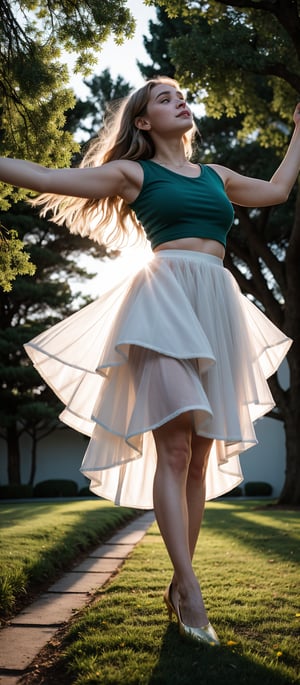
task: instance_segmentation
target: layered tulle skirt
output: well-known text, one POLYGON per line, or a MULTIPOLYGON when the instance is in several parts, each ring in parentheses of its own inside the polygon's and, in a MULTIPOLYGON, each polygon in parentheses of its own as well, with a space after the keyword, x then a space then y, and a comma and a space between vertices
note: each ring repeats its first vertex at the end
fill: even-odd
POLYGON ((243 479, 238 454, 257 443, 253 422, 271 410, 274 404, 266 379, 275 372, 290 347, 291 341, 277 328, 241 293, 235 280, 219 258, 199 252, 175 250, 162 250, 154 254, 152 259, 133 276, 126 278, 94 302, 48 330, 24 346, 40 374, 65 405, 60 420, 91 438, 80 470, 90 479, 92 492, 122 505, 141 508, 153 508, 152 489, 157 457, 152 430, 188 411, 196 433, 214 439, 207 472, 207 499, 215 498, 235 487, 243 479))

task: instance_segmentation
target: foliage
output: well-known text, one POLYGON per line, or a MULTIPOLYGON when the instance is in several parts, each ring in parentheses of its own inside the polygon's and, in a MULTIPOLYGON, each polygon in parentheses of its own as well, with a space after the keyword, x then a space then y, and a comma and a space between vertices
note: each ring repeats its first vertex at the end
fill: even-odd
MULTIPOLYGON (((80 236, 70 236, 67 231, 37 216, 28 205, 19 202, 9 212, 1 214, 1 220, 7 231, 16 226, 27 253, 36 265, 35 273, 31 276, 16 276, 12 290, 0 293, 0 368, 1 372, 0 395, 0 435, 7 442, 9 482, 15 484, 20 482, 20 469, 21 459, 19 439, 25 433, 31 436, 34 462, 35 458, 36 442, 57 427, 61 404, 45 385, 28 359, 22 345, 43 330, 69 314, 81 303, 85 303, 85 298, 81 298, 74 302, 71 286, 71 278, 87 278, 88 274, 78 263, 78 257, 84 249, 91 249, 101 257, 101 250, 94 249, 90 241, 84 241, 80 236)), ((31 482, 34 475, 32 471, 31 482)))
POLYGON ((74 107, 66 112, 66 129, 74 133, 83 133, 84 137, 88 136, 90 138, 94 137, 101 128, 108 109, 114 106, 121 99, 127 96, 133 87, 121 76, 117 76, 114 82, 108 69, 106 69, 98 75, 94 75, 91 79, 84 80, 84 84, 89 88, 89 94, 86 100, 77 99, 74 107))
MULTIPOLYGON (((70 233, 65 229, 38 216, 36 211, 22 201, 13 205, 10 211, 0 214, 5 236, 11 234, 16 229, 24 247, 24 254, 36 265, 34 275, 17 276, 10 291, 5 280, 6 292, 0 292, 0 436, 5 440, 8 454, 8 479, 11 484, 20 483, 22 458, 20 439, 26 432, 31 442, 31 469, 28 483, 33 484, 38 455, 37 450, 39 442, 55 429, 69 430, 57 421, 62 407, 61 403, 41 379, 23 350, 23 345, 42 331, 70 314, 90 300, 74 292, 73 283, 91 278, 94 274, 89 274, 81 261, 82 254, 86 254, 98 260, 107 255, 106 249, 87 239, 70 233)), ((106 101, 126 95, 130 87, 120 76, 114 83, 108 72, 103 72, 89 83, 93 95, 72 113, 72 126, 74 131, 83 129, 91 137, 96 134, 95 126, 100 124, 105 113, 106 101)))
MULTIPOLYGON (((89 0, 70 2, 66 0, 61 3, 54 0, 26 0, 10 2, 0 0, 0 107, 1 119, 0 142, 0 155, 30 159, 46 166, 69 166, 72 156, 79 151, 79 146, 65 125, 65 113, 75 106, 74 94, 68 86, 69 76, 66 60, 62 55, 65 51, 76 57, 75 71, 81 71, 86 77, 91 71, 98 53, 109 35, 113 34, 117 44, 134 34, 135 22, 124 0, 89 0)), ((7 242, 0 241, 0 264, 5 259, 5 268, 1 275, 0 286, 6 290, 10 288, 16 274, 31 274, 33 269, 21 244, 13 232, 7 242)), ((28 197, 29 191, 25 189, 18 189, 0 182, 0 210, 5 211, 15 202, 28 197)))
POLYGON ((28 253, 25 251, 25 247, 15 230, 11 230, 6 236, 4 230, 3 233, 0 237, 0 288, 5 292, 11 291, 12 287, 12 283, 15 279, 17 275, 33 275, 35 271, 35 267, 30 260, 28 253))
MULTIPOLYGON (((95 0, 58 3, 54 0, 26 0, 11 3, 1 0, 0 7, 2 21, 0 29, 1 45, 0 90, 0 102, 2 114, 2 138, 0 153, 7 155, 26 157, 47 165, 67 166, 72 152, 77 148, 70 133, 64 129, 64 112, 76 104, 72 91, 66 87, 69 77, 66 60, 62 60, 63 51, 77 54, 76 70, 89 74, 95 62, 95 55, 112 32, 118 44, 133 34, 135 22, 124 0, 95 0)), ((2 193, 7 202, 14 200, 15 193, 24 198, 24 193, 2 186, 2 193)), ((2 208, 6 209, 8 205, 3 203, 2 208)))
POLYGON ((164 7, 169 17, 181 18, 185 29, 168 40, 168 56, 180 80, 196 95, 196 101, 205 104, 207 114, 214 117, 243 115, 241 133, 244 139, 255 132, 259 135, 260 144, 283 148, 290 125, 296 94, 300 92, 299 49, 299 34, 300 30, 299 3, 289 0, 282 5, 277 2, 252 1, 244 2, 237 0, 232 2, 196 0, 192 3, 188 0, 163 0, 151 4, 158 4, 164 7))
POLYGON ((50 497, 76 497, 78 494, 78 487, 76 482, 71 480, 63 479, 49 479, 51 480, 42 481, 38 483, 34 486, 34 497, 42 498, 43 497, 49 498, 50 497))
POLYGON ((4 500, 13 499, 13 500, 20 499, 33 498, 33 486, 29 485, 0 485, 0 500, 4 500))
POLYGON ((124 38, 130 38, 135 27, 135 21, 126 4, 125 0, 104 0, 100 3, 95 0, 81 0, 81 2, 58 2, 54 0, 23 0, 19 3, 13 2, 8 4, 1 0, 1 15, 3 19, 3 29, 8 60, 13 60, 15 54, 27 57, 36 40, 38 47, 41 43, 49 44, 49 40, 57 42, 56 55, 61 56, 62 49, 72 52, 78 52, 77 69, 87 69, 95 60, 94 51, 100 51, 102 45, 112 32, 117 44, 123 43, 124 38))
POLYGON ((245 484, 245 495, 249 497, 271 496, 272 494, 272 487, 269 483, 265 482, 260 482, 250 481, 245 484))

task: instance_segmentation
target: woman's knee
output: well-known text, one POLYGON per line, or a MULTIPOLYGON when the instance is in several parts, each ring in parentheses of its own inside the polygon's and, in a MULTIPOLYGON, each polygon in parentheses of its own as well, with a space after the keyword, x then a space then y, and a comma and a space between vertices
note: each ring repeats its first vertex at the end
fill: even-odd
POLYGON ((207 462, 206 460, 194 462, 192 458, 189 465, 188 476, 189 480, 200 484, 204 483, 206 478, 207 462))
POLYGON ((165 466, 171 468, 173 472, 180 474, 184 473, 188 470, 190 463, 192 454, 191 449, 191 440, 192 434, 191 425, 188 416, 183 416, 166 424, 153 432, 157 450, 158 466, 163 467, 165 466))
POLYGON ((180 436, 171 441, 168 446, 166 454, 167 462, 168 466, 172 469, 172 471, 180 475, 187 472, 190 464, 191 458, 191 452, 190 445, 188 441, 185 437, 180 436))
POLYGON ((189 466, 189 478, 190 478, 199 482, 204 482, 206 477, 207 466, 209 458, 210 452, 212 446, 213 440, 201 437, 202 436, 193 436, 192 443, 192 451, 191 458, 189 466))

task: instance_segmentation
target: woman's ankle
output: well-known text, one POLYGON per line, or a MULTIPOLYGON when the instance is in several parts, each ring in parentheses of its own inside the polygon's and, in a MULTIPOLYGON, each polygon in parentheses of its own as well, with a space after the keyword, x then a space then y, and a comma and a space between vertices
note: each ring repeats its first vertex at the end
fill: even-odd
POLYGON ((195 576, 192 576, 189 578, 186 576, 182 578, 175 577, 175 581, 174 581, 176 588, 183 600, 187 599, 190 595, 201 594, 199 582, 195 576))

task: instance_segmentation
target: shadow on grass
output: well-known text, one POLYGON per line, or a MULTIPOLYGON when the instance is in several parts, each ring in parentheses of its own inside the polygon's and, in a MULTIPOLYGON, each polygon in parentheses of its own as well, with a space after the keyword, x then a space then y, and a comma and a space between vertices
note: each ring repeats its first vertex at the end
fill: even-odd
POLYGON ((268 557, 271 553, 284 561, 291 561, 291 553, 294 563, 300 560, 299 534, 295 534, 295 526, 299 524, 299 512, 273 509, 267 506, 263 507, 259 502, 249 501, 229 503, 221 501, 215 503, 205 512, 204 526, 211 531, 215 529, 219 534, 223 522, 227 524, 222 528, 222 535, 236 542, 262 552, 267 549, 268 557), (289 531, 289 522, 293 528, 293 532, 289 531))
MULTIPOLYGON (((24 504, 16 501, 13 504, 1 503, 0 506, 1 519, 3 520, 5 515, 5 527, 8 528, 16 525, 19 521, 23 522, 29 519, 33 524, 36 517, 37 519, 42 515, 46 515, 50 513, 52 503, 28 502, 24 504)), ((55 502, 61 504, 60 499, 55 502)))
POLYGON ((0 509, 3 529, 11 526, 8 537, 2 539, 2 557, 0 554, 0 620, 6 620, 17 611, 21 609, 41 591, 57 580, 60 576, 98 545, 103 543, 114 533, 138 515, 136 510, 111 506, 92 500, 86 503, 82 500, 53 500, 47 504, 33 502, 24 504, 3 505, 0 509), (14 553, 10 557, 10 543, 14 553))
POLYGON ((146 685, 294 685, 297 681, 279 672, 278 661, 274 657, 274 667, 266 666, 257 662, 248 654, 239 653, 236 648, 225 647, 212 647, 204 645, 199 645, 188 639, 183 639, 178 635, 176 625, 171 625, 167 630, 163 639, 158 660, 146 685))

